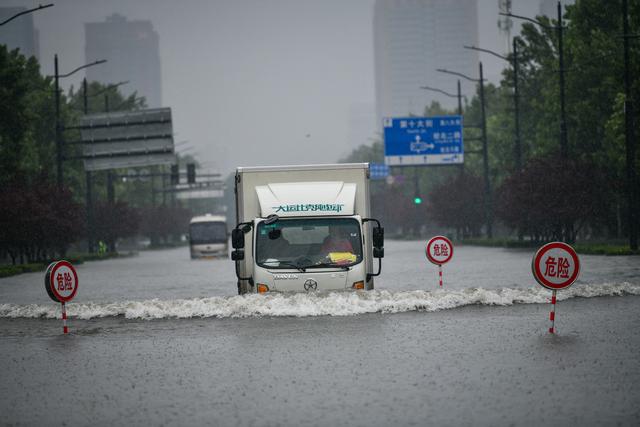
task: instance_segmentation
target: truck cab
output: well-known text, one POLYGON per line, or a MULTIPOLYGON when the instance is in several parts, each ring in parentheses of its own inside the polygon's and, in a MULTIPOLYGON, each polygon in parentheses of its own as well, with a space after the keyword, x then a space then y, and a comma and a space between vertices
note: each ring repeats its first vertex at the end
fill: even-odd
POLYGON ((335 165, 286 166, 265 168, 239 168, 236 174, 236 199, 238 223, 232 233, 232 258, 235 262, 239 293, 296 292, 373 289, 373 277, 380 274, 383 245, 383 230, 378 220, 369 217, 368 164, 341 164, 335 165), (379 259, 375 272, 373 258, 379 259))

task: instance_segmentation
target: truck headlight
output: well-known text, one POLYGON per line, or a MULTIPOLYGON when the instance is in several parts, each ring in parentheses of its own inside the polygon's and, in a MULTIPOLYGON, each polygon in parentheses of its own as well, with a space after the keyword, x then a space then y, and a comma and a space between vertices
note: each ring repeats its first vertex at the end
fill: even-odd
POLYGON ((353 289, 359 289, 363 290, 365 288, 364 285, 364 281, 357 281, 359 282, 354 282, 352 286, 353 289))
POLYGON ((265 293, 269 291, 269 287, 265 284, 258 283, 257 286, 257 292, 260 293, 265 293))

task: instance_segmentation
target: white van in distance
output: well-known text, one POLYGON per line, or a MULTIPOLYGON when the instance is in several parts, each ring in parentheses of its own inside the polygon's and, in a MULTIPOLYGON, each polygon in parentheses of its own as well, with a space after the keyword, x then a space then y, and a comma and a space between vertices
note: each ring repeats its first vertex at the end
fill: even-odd
POLYGON ((219 216, 208 214, 194 217, 190 220, 189 230, 190 255, 192 259, 201 258, 207 258, 226 257, 228 253, 228 233, 226 219, 224 216, 219 216))
POLYGON ((373 277, 380 274, 383 249, 384 232, 378 220, 370 218, 369 163, 353 164, 309 165, 266 167, 237 167, 235 183, 237 225, 232 232, 232 242, 239 294, 280 291, 321 291, 355 289, 374 289, 373 277), (373 258, 379 258, 375 273, 373 258))

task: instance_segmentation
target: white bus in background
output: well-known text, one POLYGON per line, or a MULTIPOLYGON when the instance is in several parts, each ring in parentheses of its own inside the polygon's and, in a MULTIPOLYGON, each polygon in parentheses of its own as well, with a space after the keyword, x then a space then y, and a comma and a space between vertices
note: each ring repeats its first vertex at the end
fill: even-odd
POLYGON ((194 217, 190 220, 189 232, 190 253, 192 259, 201 258, 224 258, 228 256, 228 231, 225 217, 215 215, 208 214, 194 217))

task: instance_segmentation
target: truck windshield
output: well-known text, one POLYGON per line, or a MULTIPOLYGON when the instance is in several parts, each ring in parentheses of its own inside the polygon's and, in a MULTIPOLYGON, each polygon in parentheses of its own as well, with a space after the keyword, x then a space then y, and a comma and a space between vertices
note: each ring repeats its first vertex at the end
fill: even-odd
POLYGON ((190 240, 191 244, 223 243, 227 241, 227 235, 226 224, 223 222, 195 222, 190 224, 190 240))
POLYGON ((267 268, 295 268, 301 270, 309 268, 347 267, 362 262, 362 242, 359 222, 353 218, 329 218, 327 219, 281 219, 275 223, 267 225, 260 223, 257 228, 256 255, 256 261, 258 265, 267 268))

